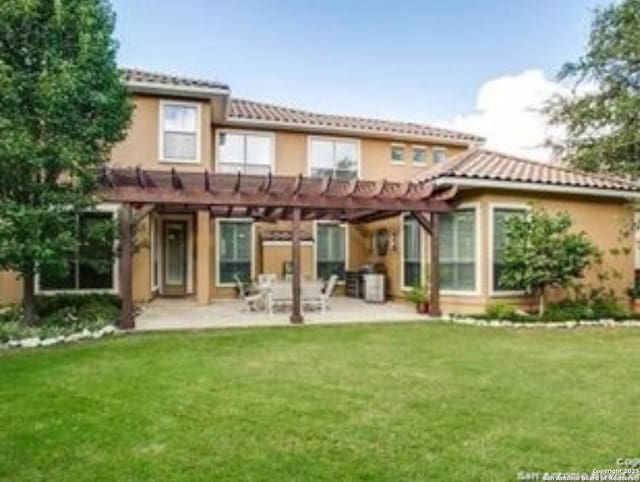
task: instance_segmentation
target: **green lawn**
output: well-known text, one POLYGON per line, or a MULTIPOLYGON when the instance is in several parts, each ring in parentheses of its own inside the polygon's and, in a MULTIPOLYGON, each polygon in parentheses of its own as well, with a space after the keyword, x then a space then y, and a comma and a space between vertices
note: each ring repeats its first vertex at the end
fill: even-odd
POLYGON ((135 335, 74 346, 0 354, 0 480, 157 480, 330 480, 461 480, 515 480, 518 471, 563 471, 613 467, 617 457, 640 457, 640 330, 577 329, 572 331, 484 329, 445 325, 401 324, 392 325, 240 330, 135 335))

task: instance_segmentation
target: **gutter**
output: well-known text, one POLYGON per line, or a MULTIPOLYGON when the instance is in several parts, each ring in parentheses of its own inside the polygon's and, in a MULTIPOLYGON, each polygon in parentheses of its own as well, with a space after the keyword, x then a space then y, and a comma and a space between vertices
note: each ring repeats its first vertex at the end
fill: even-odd
POLYGON ((185 96, 189 97, 206 99, 215 96, 230 96, 230 89, 227 87, 221 87, 217 88, 211 87, 185 86, 174 86, 161 83, 157 83, 137 81, 126 81, 125 85, 135 92, 152 94, 185 96))
POLYGON ((628 191, 621 189, 613 189, 582 187, 545 184, 528 182, 489 180, 461 178, 450 176, 445 176, 432 180, 437 185, 456 185, 461 187, 482 188, 506 189, 527 191, 534 192, 541 192, 565 194, 573 194, 589 196, 605 197, 632 200, 636 201, 640 200, 640 187, 638 191, 628 191))

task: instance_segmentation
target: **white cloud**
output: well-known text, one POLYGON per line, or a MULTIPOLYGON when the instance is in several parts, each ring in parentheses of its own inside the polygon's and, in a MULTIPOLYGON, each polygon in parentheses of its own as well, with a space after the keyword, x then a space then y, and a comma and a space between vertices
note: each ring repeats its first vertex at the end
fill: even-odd
POLYGON ((474 112, 458 116, 442 125, 450 128, 474 133, 487 138, 486 147, 513 154, 545 161, 551 160, 551 151, 543 145, 549 135, 558 135, 558 130, 549 126, 541 110, 546 100, 557 94, 570 96, 570 89, 554 81, 547 79, 541 70, 528 70, 514 76, 504 76, 489 80, 482 85, 478 93, 474 112))

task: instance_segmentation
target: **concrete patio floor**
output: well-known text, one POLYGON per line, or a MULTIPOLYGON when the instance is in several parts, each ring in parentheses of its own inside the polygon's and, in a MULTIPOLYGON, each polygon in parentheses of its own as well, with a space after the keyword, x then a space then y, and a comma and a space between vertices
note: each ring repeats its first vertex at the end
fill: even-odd
MULTIPOLYGON (((213 300, 208 306, 200 306, 192 299, 171 299, 159 298, 145 305, 136 320, 136 330, 159 330, 272 326, 289 326, 289 311, 278 312, 271 316, 265 312, 247 312, 242 300, 213 300)), ((374 303, 367 303, 362 300, 343 297, 331 298, 328 311, 324 315, 319 311, 305 311, 304 316, 306 325, 334 324, 362 322, 383 322, 429 320, 427 315, 418 315, 412 305, 400 302, 374 303)))

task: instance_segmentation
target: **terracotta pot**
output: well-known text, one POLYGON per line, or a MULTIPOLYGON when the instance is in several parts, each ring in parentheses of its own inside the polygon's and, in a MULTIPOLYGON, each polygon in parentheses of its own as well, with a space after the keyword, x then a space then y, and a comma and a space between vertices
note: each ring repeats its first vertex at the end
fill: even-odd
POLYGON ((419 302, 421 303, 417 303, 416 306, 417 313, 422 314, 428 314, 429 310, 429 303, 427 302, 419 302))

